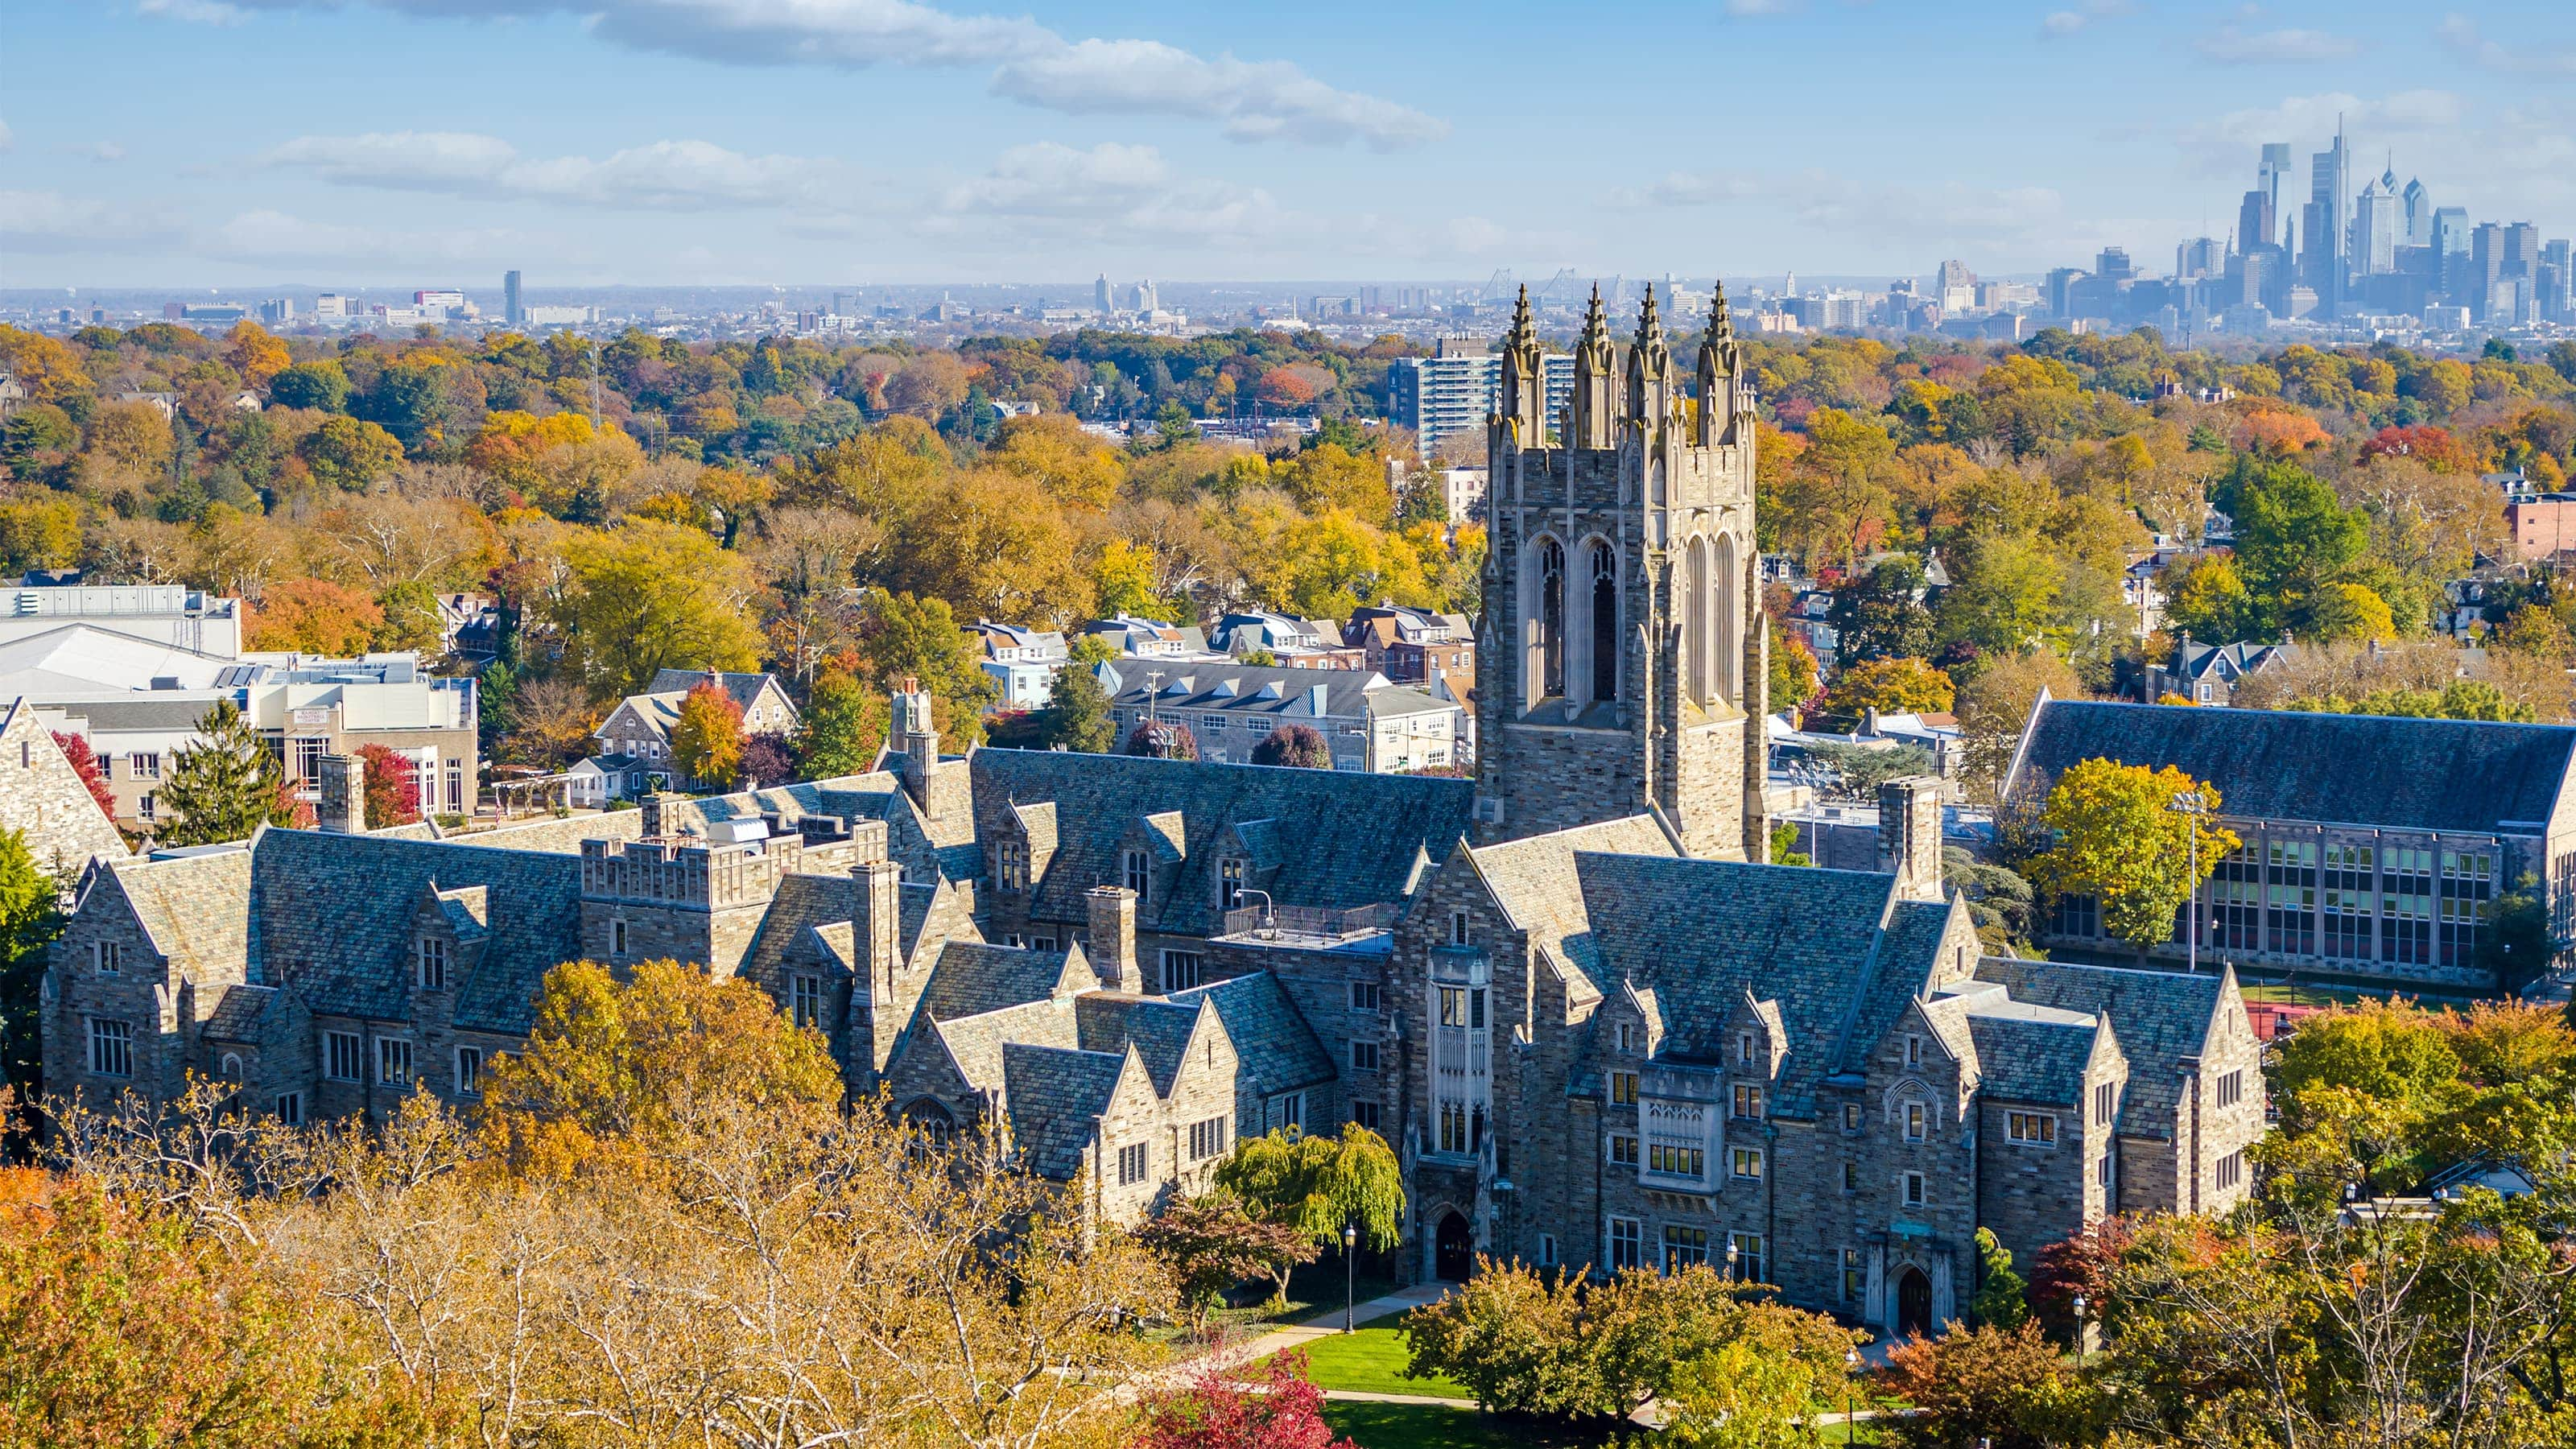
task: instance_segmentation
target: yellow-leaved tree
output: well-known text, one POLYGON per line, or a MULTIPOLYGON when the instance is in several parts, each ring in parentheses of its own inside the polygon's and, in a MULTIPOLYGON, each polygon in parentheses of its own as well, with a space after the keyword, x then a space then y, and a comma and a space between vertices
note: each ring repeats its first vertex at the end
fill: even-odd
POLYGON ((741 709, 728 692, 709 681, 693 686, 683 698, 671 732, 671 757, 674 765, 691 783, 730 789, 739 775, 744 749, 741 709))
POLYGON ((2042 822, 2055 838, 2053 847, 2030 861, 2023 873, 2044 891, 2053 895, 2089 895, 2098 902, 2102 923, 2111 934, 2143 950, 2171 939, 2177 913, 2221 858, 2241 843, 2235 834, 2215 820, 2222 801, 2218 788, 2171 766, 2155 770, 2096 757, 2064 770, 2049 793, 2042 822))

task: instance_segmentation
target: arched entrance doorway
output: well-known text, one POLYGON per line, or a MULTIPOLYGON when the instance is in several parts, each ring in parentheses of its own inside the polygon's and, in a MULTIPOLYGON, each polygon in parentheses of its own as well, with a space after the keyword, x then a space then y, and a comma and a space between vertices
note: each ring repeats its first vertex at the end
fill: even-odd
POLYGON ((1908 1266, 1898 1280, 1896 1326, 1899 1334, 1917 1338, 1928 1337, 1931 1331, 1932 1292, 1929 1280, 1919 1268, 1908 1266))
POLYGON ((1434 1276, 1442 1281, 1463 1282, 1471 1275, 1474 1250, 1470 1226, 1465 1216, 1453 1210, 1444 1214, 1436 1225, 1434 1241, 1434 1276))

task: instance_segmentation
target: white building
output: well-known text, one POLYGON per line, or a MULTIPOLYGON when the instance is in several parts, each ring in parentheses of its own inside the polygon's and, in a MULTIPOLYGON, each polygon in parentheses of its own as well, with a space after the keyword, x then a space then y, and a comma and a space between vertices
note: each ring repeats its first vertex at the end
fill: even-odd
MULTIPOLYGON (((1422 455, 1427 457, 1440 439, 1461 433, 1479 433, 1496 408, 1501 371, 1501 356, 1488 350, 1482 338, 1443 337, 1432 358, 1395 360, 1390 369, 1390 417, 1397 425, 1414 429, 1422 455)), ((1552 353, 1544 358, 1548 417, 1558 416, 1570 396, 1573 378, 1573 357, 1552 353)))

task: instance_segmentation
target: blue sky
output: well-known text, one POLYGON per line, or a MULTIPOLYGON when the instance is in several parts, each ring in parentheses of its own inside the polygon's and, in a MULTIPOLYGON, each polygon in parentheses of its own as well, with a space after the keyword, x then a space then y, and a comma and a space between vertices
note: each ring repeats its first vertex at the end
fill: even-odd
POLYGON ((2394 147, 2397 170, 2478 219, 2534 219, 2548 236, 2576 232, 2576 10, 2515 0, 2454 12, 2395 4, 1732 0, 1695 4, 1044 5, 1034 10, 863 0, 118 0, 8 7, 0 35, 0 286, 482 285, 511 265, 538 283, 861 283, 1118 278, 1440 279, 1491 273, 1924 273, 1951 255, 1990 275, 2083 261, 2114 242, 2160 272, 2183 236, 2225 233, 2264 139, 2292 142, 2301 174, 2342 110, 2365 175, 2394 147))

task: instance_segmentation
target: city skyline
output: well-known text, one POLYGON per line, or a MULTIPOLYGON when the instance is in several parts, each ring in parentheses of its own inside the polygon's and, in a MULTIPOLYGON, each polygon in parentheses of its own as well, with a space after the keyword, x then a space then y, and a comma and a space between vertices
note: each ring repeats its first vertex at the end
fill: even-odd
POLYGON ((1059 8, 1023 20, 884 0, 771 9, 736 0, 627 0, 584 17, 544 0, 318 5, 145 0, 135 9, 13 17, 12 89, 0 126, 0 287, 481 286, 512 267, 559 286, 994 282, 1042 271, 1184 280, 1267 277, 1433 279, 1547 272, 1922 275, 1954 255, 1984 275, 2038 275, 2119 245, 2154 270, 2192 237, 2228 238, 2254 157, 2267 142, 2290 146, 2285 210, 2306 197, 2308 158, 2345 118, 2356 192, 2387 160, 2475 220, 2533 221, 2546 236, 2576 231, 2576 25, 2530 3, 2446 15, 2367 5, 2143 14, 2115 0, 2065 9, 1973 5, 1894 30, 1858 24, 1847 5, 1735 0, 1715 15, 1644 5, 1605 40, 1576 15, 1511 12, 1462 35, 1454 17, 1307 6, 1292 16, 1059 8), (1590 82, 1595 100, 1539 135, 1515 125, 1513 96, 1590 82), (285 84, 240 84, 218 127, 191 123, 210 76, 284 70, 285 84), (1574 156, 1627 156, 1558 196, 1574 156), (1585 73, 1535 73, 1531 56, 1584 56, 1585 73), (101 64, 111 64, 119 105, 96 105, 101 64), (1926 74, 1960 81, 1925 101, 1926 74), (1615 81, 1668 54, 1670 69, 1615 81))

